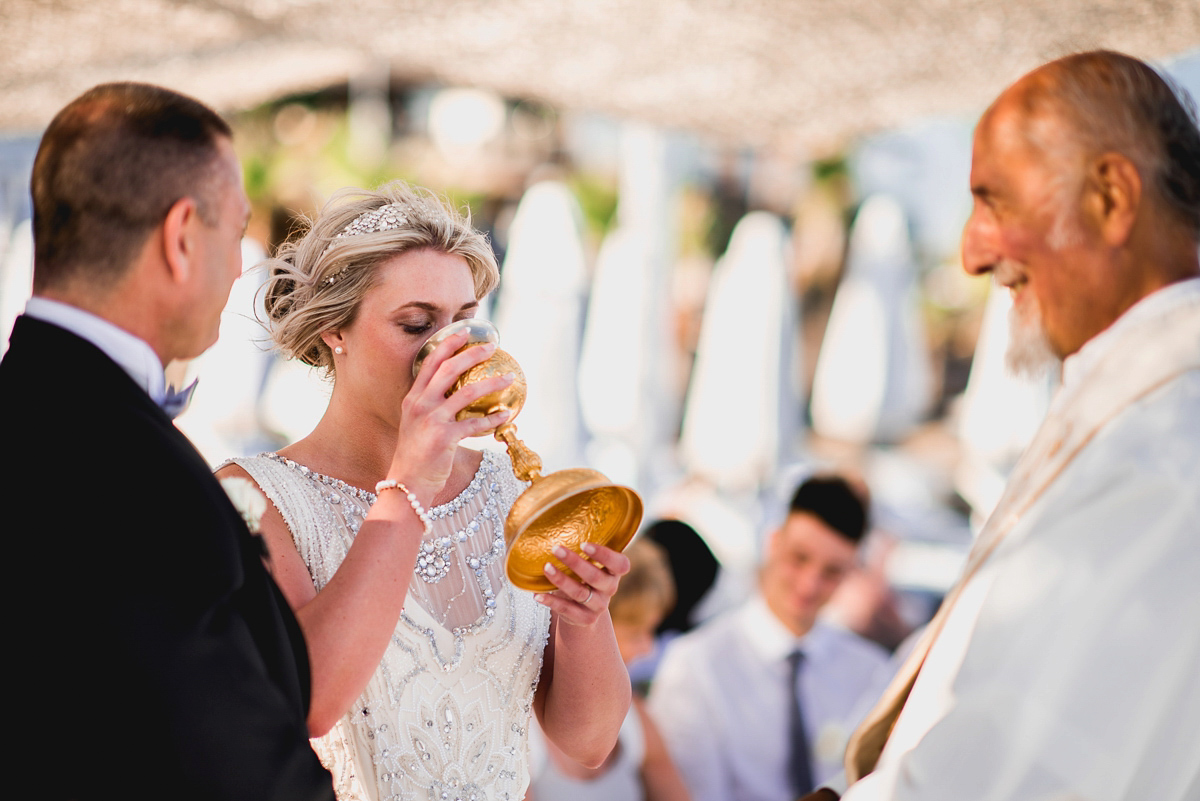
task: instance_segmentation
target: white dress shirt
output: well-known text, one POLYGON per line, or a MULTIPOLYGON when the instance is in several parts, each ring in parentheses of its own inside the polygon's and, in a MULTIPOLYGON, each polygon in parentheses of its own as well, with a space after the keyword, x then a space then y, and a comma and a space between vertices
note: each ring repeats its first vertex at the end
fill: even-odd
POLYGON ((789 654, 798 647, 805 654, 800 675, 800 697, 810 749, 813 778, 818 784, 839 773, 846 740, 866 708, 860 701, 864 693, 882 690, 890 666, 884 650, 848 631, 820 621, 799 640, 771 613, 763 599, 758 596, 671 642, 654 679, 648 705, 695 801, 793 801, 788 779, 789 654))
POLYGON ((128 373, 133 380, 156 402, 160 402, 165 394, 164 366, 148 343, 102 318, 74 306, 41 297, 32 297, 26 302, 25 315, 60 327, 93 344, 128 373))
MULTIPOLYGON (((1034 503, 964 588, 931 650, 874 772, 850 788, 843 801, 961 801, 1022 801, 1082 799, 1089 801, 1195 801, 1200 798, 1200 638, 1195 634, 1200 615, 1200 370, 1192 369, 1134 402, 1103 427, 1034 503)), ((1189 280, 1148 296, 1064 363, 1063 385, 1050 413, 1077 410, 1079 385, 1122 340, 1134 333, 1154 344, 1173 332, 1152 330, 1159 318, 1190 303, 1200 314, 1200 280, 1189 280)))

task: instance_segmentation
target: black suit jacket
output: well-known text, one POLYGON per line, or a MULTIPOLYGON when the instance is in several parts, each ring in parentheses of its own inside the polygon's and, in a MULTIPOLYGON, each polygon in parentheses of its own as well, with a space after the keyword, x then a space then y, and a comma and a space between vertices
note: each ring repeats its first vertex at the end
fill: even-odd
POLYGON ((36 793, 16 797, 158 799, 332 799, 330 779, 309 746, 305 723, 309 690, 308 660, 301 633, 284 599, 262 565, 260 539, 252 536, 199 453, 126 373, 93 345, 54 325, 24 317, 18 319, 0 369, 0 407, 6 499, 8 612, 15 636, 6 649, 17 677, 9 682, 9 734, 18 744, 6 782, 29 783, 36 793))

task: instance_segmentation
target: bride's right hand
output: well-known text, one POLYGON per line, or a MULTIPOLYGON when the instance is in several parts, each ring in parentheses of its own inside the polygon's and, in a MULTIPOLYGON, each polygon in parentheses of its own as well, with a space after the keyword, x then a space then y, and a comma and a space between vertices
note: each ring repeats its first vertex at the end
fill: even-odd
POLYGON ((467 342, 468 332, 463 330, 448 338, 428 355, 401 406, 401 417, 395 452, 388 477, 402 482, 428 507, 449 478, 458 444, 461 440, 487 433, 507 421, 512 413, 507 409, 482 417, 470 417, 460 421, 456 419, 457 414, 478 398, 507 387, 514 379, 512 374, 496 376, 464 386, 447 397, 449 391, 464 372, 489 358, 496 348, 494 342, 466 348, 460 353, 454 353, 467 342))

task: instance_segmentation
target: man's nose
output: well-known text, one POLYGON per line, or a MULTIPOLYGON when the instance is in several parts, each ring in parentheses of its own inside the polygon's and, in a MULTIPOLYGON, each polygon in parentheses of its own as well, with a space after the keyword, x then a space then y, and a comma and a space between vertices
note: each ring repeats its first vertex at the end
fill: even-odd
POLYGON ((819 593, 821 580, 821 571, 817 568, 812 566, 808 566, 798 571, 794 579, 794 585, 796 589, 806 596, 812 596, 819 593))
POLYGON ((995 245, 995 227, 976 210, 969 218, 964 229, 962 243, 962 262, 964 270, 969 274, 975 276, 986 274, 991 271, 999 258, 995 245))

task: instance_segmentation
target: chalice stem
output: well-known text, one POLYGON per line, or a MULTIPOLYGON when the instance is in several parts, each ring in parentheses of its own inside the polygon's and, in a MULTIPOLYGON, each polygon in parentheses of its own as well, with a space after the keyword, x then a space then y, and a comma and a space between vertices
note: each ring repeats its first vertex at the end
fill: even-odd
POLYGON ((522 481, 533 482, 541 478, 542 463, 540 457, 523 443, 516 435, 516 426, 511 423, 506 423, 498 428, 494 433, 494 437, 506 445, 512 464, 515 476, 522 481))

